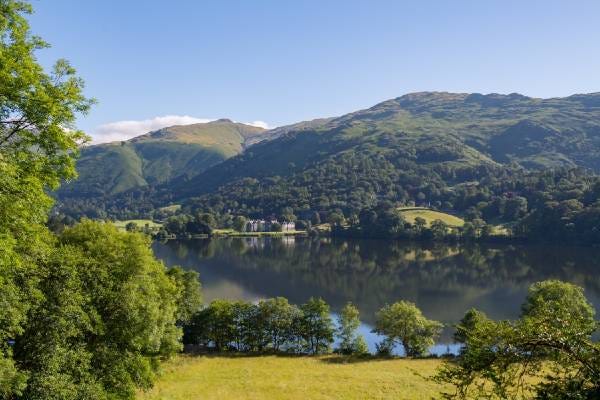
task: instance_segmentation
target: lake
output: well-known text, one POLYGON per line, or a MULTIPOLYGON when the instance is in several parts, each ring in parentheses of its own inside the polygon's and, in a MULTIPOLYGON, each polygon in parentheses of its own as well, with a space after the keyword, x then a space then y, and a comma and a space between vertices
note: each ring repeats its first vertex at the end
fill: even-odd
POLYGON ((399 300, 408 300, 417 304, 426 317, 440 321, 447 325, 432 352, 438 354, 458 350, 452 343, 453 324, 460 320, 468 309, 477 308, 495 319, 517 318, 530 283, 546 279, 559 279, 572 282, 584 287, 587 298, 600 310, 600 249, 583 247, 538 246, 528 245, 476 245, 418 244, 395 241, 292 237, 277 238, 226 238, 155 243, 153 247, 157 256, 170 266, 177 265, 200 272, 205 302, 217 298, 255 300, 279 296, 287 297, 291 303, 300 304, 312 297, 321 297, 331 305, 333 314, 351 300, 359 309, 363 323, 362 330, 372 351, 380 338, 370 332, 376 311, 384 305, 399 300))

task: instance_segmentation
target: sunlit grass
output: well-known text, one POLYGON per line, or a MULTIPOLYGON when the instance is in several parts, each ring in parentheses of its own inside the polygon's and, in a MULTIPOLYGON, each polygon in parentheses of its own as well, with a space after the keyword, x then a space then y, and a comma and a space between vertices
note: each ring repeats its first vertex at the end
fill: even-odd
POLYGON ((434 220, 441 220, 451 227, 460 227, 464 225, 464 220, 456 216, 422 207, 404 207, 399 209, 402 215, 406 221, 412 224, 414 223, 417 217, 423 218, 426 222, 428 227, 434 220))
POLYGON ((411 399, 430 399, 439 394, 441 387, 429 379, 441 364, 441 360, 432 359, 418 360, 396 359, 378 359, 372 358, 361 360, 338 356, 304 357, 298 356, 181 356, 164 365, 164 373, 151 391, 139 394, 138 400, 147 400, 170 399, 174 400, 203 399, 227 400, 248 399, 411 399))

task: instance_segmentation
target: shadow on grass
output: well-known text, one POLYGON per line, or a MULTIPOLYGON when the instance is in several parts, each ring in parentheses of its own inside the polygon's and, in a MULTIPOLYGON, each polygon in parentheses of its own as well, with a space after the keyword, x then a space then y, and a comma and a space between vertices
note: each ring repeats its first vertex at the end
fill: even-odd
POLYGON ((361 355, 363 356, 355 355, 344 355, 335 354, 331 355, 321 356, 320 361, 330 364, 351 364, 367 362, 382 361, 399 360, 400 358, 396 357, 392 357, 369 355, 361 355))
POLYGON ((278 352, 253 353, 227 352, 197 352, 183 354, 189 357, 226 358, 263 358, 272 357, 296 359, 315 359, 328 364, 353 364, 357 363, 381 361, 404 360, 451 360, 451 358, 439 357, 405 358, 406 357, 389 356, 367 355, 352 355, 330 354, 313 355, 278 352))

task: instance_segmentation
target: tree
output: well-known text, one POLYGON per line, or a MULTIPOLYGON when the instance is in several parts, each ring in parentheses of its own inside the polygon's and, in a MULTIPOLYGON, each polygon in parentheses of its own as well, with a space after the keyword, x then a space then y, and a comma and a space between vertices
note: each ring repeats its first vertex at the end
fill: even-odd
POLYGON ((208 235, 212 234, 212 226, 208 223, 213 219, 211 214, 202 214, 187 222, 185 226, 185 233, 193 235, 197 234, 208 235))
MULTIPOLYGON (((290 304, 287 299, 279 297, 260 301, 257 305, 243 301, 215 300, 206 307, 195 313, 185 325, 183 343, 211 347, 218 351, 264 351, 268 350, 315 354, 328 352, 333 341, 334 330, 329 311, 329 306, 321 299, 311 299, 300 307, 290 304)), ((367 347, 359 338, 355 341, 357 350, 367 347)))
POLYGON ((339 342, 339 347, 338 351, 343 354, 364 354, 369 352, 364 338, 362 335, 357 335, 356 331, 360 327, 359 310, 351 303, 347 303, 341 311, 338 317, 338 322, 337 335, 339 342))
POLYGON ((14 359, 27 369, 29 377, 24 398, 45 398, 48 393, 53 393, 62 398, 90 398, 99 399, 110 398, 121 399, 132 398, 138 388, 149 388, 154 379, 159 360, 180 350, 181 331, 175 324, 178 314, 178 286, 169 277, 163 264, 153 257, 148 236, 137 233, 119 232, 114 225, 88 221, 84 221, 63 231, 51 256, 43 265, 45 271, 38 285, 43 297, 38 306, 30 310, 30 319, 24 324, 22 332, 14 338, 14 359))
POLYGON ((414 226, 417 233, 419 233, 423 232, 427 225, 427 221, 424 218, 420 217, 416 217, 414 221, 414 226))
POLYGON ((13 348, 8 344, 23 334, 33 312, 43 301, 43 294, 38 284, 46 274, 40 266, 40 261, 51 259, 53 238, 44 226, 52 201, 46 192, 59 186, 60 181, 75 178, 75 156, 81 143, 85 141, 85 135, 73 126, 78 113, 87 113, 93 101, 85 98, 82 92, 83 84, 67 61, 59 59, 50 73, 46 73, 36 59, 35 52, 48 46, 44 41, 30 33, 25 15, 32 13, 32 7, 24 1, 2 0, 0 4, 0 278, 0 297, 2 304, 0 312, 0 394, 6 398, 14 398, 35 382, 26 383, 27 367, 14 361, 13 348))
POLYGON ((482 238, 487 238, 493 234, 493 228, 492 226, 488 224, 483 224, 485 225, 482 225, 480 230, 480 234, 482 238))
POLYGON ((297 222, 296 220, 295 229, 297 230, 301 230, 310 231, 312 226, 311 222, 306 220, 298 220, 297 222))
POLYGON ((435 339, 439 334, 443 326, 441 323, 425 318, 415 304, 407 301, 400 301, 391 305, 387 305, 377 312, 374 332, 386 336, 387 345, 401 344, 405 352, 408 357, 416 357, 424 355, 433 344, 435 339))
POLYGON ((478 324, 482 321, 488 320, 487 316, 482 312, 475 309, 470 309, 461 320, 457 326, 455 327, 456 329, 454 337, 455 342, 462 344, 466 343, 469 332, 473 331, 478 324))
POLYGON ((199 224, 203 224, 207 226, 211 229, 217 228, 217 221, 215 217, 212 213, 201 213, 196 216, 195 221, 199 224))
POLYGON ((233 342, 237 351, 244 352, 252 350, 255 348, 256 338, 263 336, 263 328, 259 321, 257 317, 258 313, 258 309, 257 305, 243 301, 236 301, 232 303, 234 331, 233 342))
POLYGON ((294 335, 293 330, 294 321, 299 318, 301 312, 295 305, 291 305, 286 298, 280 297, 260 301, 258 305, 259 317, 266 336, 266 342, 272 346, 273 350, 278 351, 287 343, 292 340, 294 335))
POLYGON ((189 217, 182 215, 174 216, 168 218, 164 225, 164 227, 169 234, 182 235, 186 233, 186 225, 189 221, 189 217))
POLYGON ((505 207, 504 216, 509 220, 515 220, 521 217, 526 214, 528 207, 528 202, 526 198, 520 196, 516 196, 507 200, 505 207))
POLYGON ((126 231, 130 232, 134 232, 137 231, 138 227, 137 223, 133 222, 128 222, 125 227, 126 231))
POLYGON ((342 225, 345 221, 344 213, 340 210, 335 210, 329 214, 327 220, 330 224, 334 226, 338 226, 342 225))
POLYGON ((290 207, 284 207, 281 212, 281 217, 283 221, 291 222, 295 222, 297 219, 296 215, 294 213, 292 208, 290 207))
POLYGON ((556 280, 546 280, 548 281, 537 282, 530 286, 527 298, 522 306, 522 318, 534 321, 542 321, 553 329, 564 331, 566 327, 564 321, 569 321, 569 325, 576 325, 576 330, 590 336, 597 328, 597 324, 594 318, 595 314, 595 310, 585 297, 582 288, 572 284, 556 280))
POLYGON ((317 225, 321 224, 321 220, 319 212, 315 211, 316 212, 313 212, 311 216, 310 221, 312 225, 317 225))
POLYGON ((432 232, 433 236, 434 239, 439 240, 443 239, 447 234, 449 226, 443 221, 439 219, 435 219, 431 224, 430 228, 432 232))
POLYGON ((464 237, 470 239, 476 238, 478 236, 478 232, 476 227, 472 222, 468 221, 466 221, 463 226, 462 225, 461 231, 464 237))
POLYGON ((237 335, 235 312, 235 308, 234 303, 226 300, 213 300, 208 307, 206 311, 208 315, 206 319, 207 325, 208 341, 213 342, 215 347, 218 351, 223 350, 227 350, 235 340, 237 335))
POLYGON ((380 213, 377 219, 377 223, 379 229, 385 236, 390 237, 397 237, 401 233, 404 228, 405 221, 401 214, 392 208, 390 208, 380 213))
POLYGON ((328 352, 333 341, 334 328, 330 313, 329 305, 323 300, 319 298, 313 298, 311 297, 308 302, 299 307, 302 312, 302 316, 300 322, 300 335, 303 339, 308 353, 315 354, 319 354, 328 352))
POLYGON ((223 214, 217 215, 217 223, 215 227, 218 227, 228 229, 233 227, 233 221, 234 217, 229 213, 228 212, 223 214))
POLYGON ((236 231, 240 232, 244 232, 246 228, 247 220, 244 216, 235 216, 233 220, 233 227, 236 231))
POLYGON ((195 271, 189 270, 185 270, 178 266, 168 268, 167 274, 172 279, 176 286, 178 292, 176 297, 177 307, 177 324, 180 326, 187 324, 195 313, 199 311, 202 305, 202 300, 201 287, 199 279, 199 274, 195 271))
MULTIPOLYGON (((81 266, 86 260, 77 247, 68 246, 56 249, 49 254, 44 266, 45 277, 40 281, 38 287, 44 297, 37 306, 30 311, 31 317, 24 326, 21 334, 15 338, 14 351, 15 361, 28 373, 27 385, 17 398, 48 398, 73 399, 78 398, 101 399, 106 397, 106 390, 92 364, 96 361, 93 353, 95 349, 87 349, 86 337, 97 337, 101 328, 99 318, 95 318, 93 305, 88 302, 89 295, 85 289, 85 273, 81 266), (83 397, 75 397, 76 392, 83 397)), ((5 388, 2 398, 10 399, 15 397, 6 395, 5 388)))
POLYGON ((463 321, 467 321, 458 335, 465 345, 456 363, 446 365, 438 372, 437 381, 455 386, 454 391, 443 394, 445 398, 467 399, 472 397, 495 399, 517 398, 556 399, 595 399, 600 397, 600 345, 591 338, 598 325, 594 320, 594 309, 586 299, 581 288, 571 284, 557 281, 543 281, 531 286, 526 300, 522 307, 521 317, 515 321, 492 321, 480 313, 470 311, 463 321))
POLYGON ((359 222, 362 227, 365 228, 375 225, 378 216, 376 212, 372 210, 368 209, 364 209, 360 211, 359 216, 359 222))

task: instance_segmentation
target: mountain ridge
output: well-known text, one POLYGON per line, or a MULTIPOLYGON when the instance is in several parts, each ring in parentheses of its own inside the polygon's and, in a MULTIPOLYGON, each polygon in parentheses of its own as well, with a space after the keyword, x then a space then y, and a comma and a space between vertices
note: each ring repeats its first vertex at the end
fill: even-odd
MULTIPOLYGON (((416 92, 381 102, 369 108, 332 118, 321 120, 319 124, 300 130, 288 129, 274 140, 293 142, 287 144, 288 151, 303 140, 303 135, 335 134, 349 142, 353 136, 358 140, 371 132, 378 136, 392 135, 406 139, 413 138, 413 145, 435 148, 437 140, 443 139, 449 147, 460 147, 467 162, 474 159, 493 165, 499 165, 516 162, 527 168, 560 167, 582 166, 600 172, 600 108, 594 110, 596 97, 600 98, 600 93, 545 99, 534 98, 515 93, 504 95, 494 93, 489 95, 462 93, 436 92, 416 92), (587 154, 581 150, 570 158, 558 152, 568 145, 568 141, 554 145, 550 139, 582 132, 563 125, 556 128, 557 122, 552 115, 568 105, 572 107, 569 123, 577 122, 580 128, 588 122, 587 115, 580 115, 593 111, 592 142, 587 145, 594 148, 587 154), (299 138, 293 141, 292 136, 299 138)), ((269 171, 252 165, 252 161, 246 160, 244 166, 233 166, 243 155, 238 156, 210 170, 211 177, 200 175, 197 179, 205 182, 215 180, 215 172, 240 177, 251 171, 262 177, 279 164, 276 156, 267 157, 263 154, 261 161, 264 165, 269 165, 269 171)), ((447 162, 439 152, 428 155, 426 151, 421 151, 417 158, 421 163, 428 159, 438 162, 447 162)), ((190 196, 207 192, 214 189, 214 185, 205 185, 195 193, 183 190, 182 194, 190 196)), ((254 146, 252 150, 260 150, 262 146, 275 146, 269 140, 254 146)), ((304 143, 308 152, 322 148, 304 143)), ((193 180, 184 183, 189 189, 197 186, 193 180)), ((265 152, 275 153, 284 149, 272 149, 265 152)), ((304 157, 304 163, 311 158, 309 154, 304 157)), ((299 152, 301 148, 293 148, 299 152)))
MULTIPOLYGON (((186 210, 210 209, 255 216, 278 214, 289 208, 295 213, 340 211, 349 216, 383 201, 399 204, 431 204, 461 213, 465 211, 469 202, 459 196, 470 196, 468 187, 500 186, 496 178, 502 176, 510 177, 522 172, 581 168, 595 174, 600 173, 600 93, 580 94, 559 98, 539 99, 515 93, 506 95, 494 94, 431 92, 416 92, 387 100, 365 109, 335 117, 303 122, 266 131, 249 139, 249 145, 234 155, 208 164, 205 169, 183 174, 94 200, 87 199, 84 207, 75 200, 75 213, 87 213, 87 209, 101 210, 100 214, 138 215, 158 207, 174 203, 183 204, 186 210)), ((482 188, 481 200, 491 195, 482 188)))
POLYGON ((59 197, 106 195, 112 195, 152 184, 159 184, 183 174, 190 176, 202 172, 207 168, 243 151, 250 138, 258 138, 266 129, 233 122, 227 119, 220 119, 211 122, 185 125, 177 125, 156 130, 127 140, 94 145, 83 148, 78 162, 79 180, 68 184, 60 190, 59 197))

